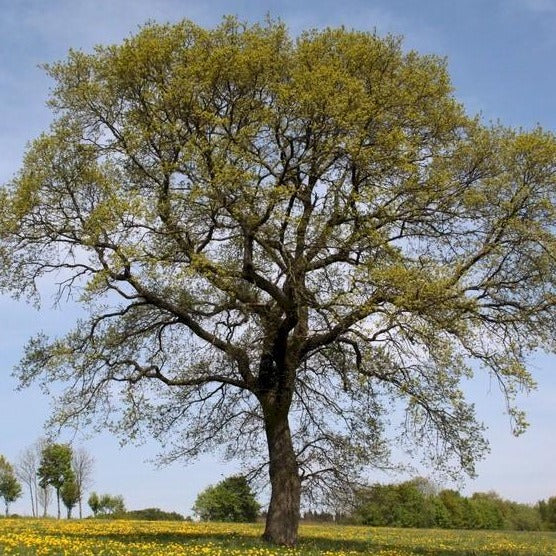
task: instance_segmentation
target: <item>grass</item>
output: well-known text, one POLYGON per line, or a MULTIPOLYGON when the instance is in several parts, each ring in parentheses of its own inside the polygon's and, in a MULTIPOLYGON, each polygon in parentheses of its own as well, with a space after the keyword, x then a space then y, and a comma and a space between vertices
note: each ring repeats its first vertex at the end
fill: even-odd
POLYGON ((0 524, 0 556, 183 556, 187 555, 222 556, 272 556, 276 555, 323 556, 358 556, 365 554, 384 556, 479 556, 496 555, 503 556, 524 555, 533 556, 556 555, 556 533, 428 530, 338 526, 329 524, 301 526, 299 546, 295 549, 269 547, 260 540, 262 526, 258 524, 244 524, 79 520, 65 521, 22 519, 1 519, 0 524))

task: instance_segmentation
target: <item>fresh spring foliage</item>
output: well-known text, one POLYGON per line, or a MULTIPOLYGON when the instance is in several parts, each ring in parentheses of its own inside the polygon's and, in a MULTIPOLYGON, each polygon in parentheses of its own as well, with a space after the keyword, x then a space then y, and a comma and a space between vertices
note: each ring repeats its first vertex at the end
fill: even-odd
POLYGON ((34 296, 44 276, 58 280, 57 301, 71 297, 84 305, 87 317, 63 338, 33 337, 16 372, 21 384, 66 385, 51 420, 56 425, 96 423, 130 439, 149 433, 169 446, 168 458, 188 458, 215 447, 257 469, 267 468, 272 490, 264 538, 289 546, 296 543, 301 493, 312 495, 350 483, 368 466, 389 466, 390 425, 400 416, 400 440, 407 449, 416 448, 437 467, 471 474, 488 447, 481 426, 461 387, 476 368, 486 370, 500 386, 517 434, 525 428, 525 418, 513 403, 517 391, 535 386, 526 364, 532 352, 554 349, 556 256, 556 140, 544 130, 516 131, 468 117, 453 95, 444 60, 403 50, 400 39, 344 29, 309 30, 293 40, 281 22, 248 25, 226 17, 218 27, 208 30, 188 21, 167 25, 149 24, 119 45, 100 46, 91 53, 70 51, 66 60, 45 66, 54 83, 50 104, 56 116, 50 130, 31 143, 19 175, 0 192, 0 287, 18 296, 34 296))
POLYGON ((244 522, 254 522, 260 513, 260 505, 257 501, 245 477, 241 476, 233 476, 225 479, 213 486, 208 487, 197 496, 193 509, 196 515, 203 521, 244 522))

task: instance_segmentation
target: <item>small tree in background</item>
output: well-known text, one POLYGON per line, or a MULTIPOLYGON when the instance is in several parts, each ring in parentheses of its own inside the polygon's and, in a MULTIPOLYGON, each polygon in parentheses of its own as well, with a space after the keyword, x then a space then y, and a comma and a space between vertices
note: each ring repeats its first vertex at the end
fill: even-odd
POLYGON ((89 496, 88 503, 95 517, 111 515, 113 516, 123 514, 126 510, 124 500, 121 495, 114 496, 107 494, 103 494, 99 496, 95 491, 89 496))
POLYGON ((48 442, 45 438, 39 438, 36 442, 24 449, 20 454, 14 466, 16 475, 21 482, 26 486, 30 496, 31 502, 31 509, 32 515, 38 517, 41 509, 44 518, 47 514, 47 509, 51 499, 51 489, 47 483, 43 486, 39 485, 38 470, 42 456, 42 453, 48 442))
POLYGON ((38 491, 39 487, 38 482, 37 473, 39 458, 40 457, 36 449, 36 444, 23 450, 20 454, 15 466, 15 472, 20 481, 27 487, 30 496, 32 517, 38 517, 39 513, 38 496, 38 491))
POLYGON ((41 485, 39 482, 39 487, 36 494, 37 498, 37 511, 38 513, 39 507, 42 508, 42 517, 47 517, 47 513, 52 497, 52 488, 47 484, 41 485))
POLYGON ((5 507, 5 515, 8 516, 9 512, 9 504, 17 499, 21 494, 22 490, 21 485, 17 479, 12 465, 0 454, 0 498, 4 499, 5 507))
POLYGON ((103 494, 100 499, 100 506, 101 512, 105 515, 116 515, 123 514, 126 510, 124 500, 122 495, 113 496, 108 494, 103 494))
POLYGON ((243 476, 233 476, 223 480, 214 486, 210 486, 199 494, 193 507, 193 511, 204 521, 250 522, 255 521, 260 511, 260 506, 255 497, 245 477, 243 476))
POLYGON ((94 464, 94 458, 85 448, 81 447, 73 451, 72 460, 72 468, 74 475, 78 496, 79 518, 82 518, 82 502, 85 489, 91 485, 92 481, 92 475, 94 464))
POLYGON ((57 504, 57 518, 60 519, 60 504, 61 490, 65 482, 69 480, 74 480, 74 477, 71 465, 72 459, 72 450, 70 446, 66 444, 48 444, 43 449, 38 473, 40 486, 44 488, 49 484, 56 490, 57 504))
POLYGON ((92 492, 88 500, 88 504, 92 511, 94 516, 96 517, 99 512, 100 508, 100 499, 97 493, 96 492, 92 492))
POLYGON ((72 475, 67 477, 60 490, 60 495, 63 502, 67 510, 67 518, 70 519, 72 510, 78 502, 80 498, 80 491, 75 477, 72 472, 72 475))

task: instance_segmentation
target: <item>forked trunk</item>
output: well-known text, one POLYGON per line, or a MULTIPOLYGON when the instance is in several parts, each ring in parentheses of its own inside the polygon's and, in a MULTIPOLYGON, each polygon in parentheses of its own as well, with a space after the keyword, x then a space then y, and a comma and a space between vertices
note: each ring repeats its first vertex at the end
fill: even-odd
POLYGON ((269 471, 271 486, 271 496, 263 538, 272 543, 285 546, 294 546, 297 540, 300 506, 300 484, 299 471, 292 442, 287 415, 287 413, 277 418, 267 419, 266 426, 266 433, 269 450, 269 471))

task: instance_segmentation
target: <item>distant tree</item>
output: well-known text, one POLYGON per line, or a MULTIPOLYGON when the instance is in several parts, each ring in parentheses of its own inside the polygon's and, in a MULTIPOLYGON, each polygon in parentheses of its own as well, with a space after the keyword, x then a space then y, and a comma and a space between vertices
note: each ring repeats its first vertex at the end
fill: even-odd
POLYGON ((94 458, 84 447, 80 447, 73 450, 72 459, 72 467, 78 494, 79 517, 82 518, 82 501, 84 492, 92 483, 92 476, 94 465, 94 458))
POLYGON ((100 499, 99 495, 95 492, 92 492, 89 497, 88 500, 88 504, 92 511, 94 516, 96 517, 100 510, 100 499))
POLYGON ((544 501, 539 502, 538 506, 540 515, 545 527, 552 530, 556 530, 556 495, 555 497, 551 497, 544 501))
POLYGON ((477 521, 472 517, 473 509, 468 499, 461 495, 458 491, 451 489, 444 489, 439 494, 439 499, 446 509, 448 516, 448 528, 466 529, 473 528, 473 524, 477 521))
POLYGON ((4 456, 0 455, 0 498, 4 499, 5 507, 5 515, 8 516, 9 512, 9 504, 13 502, 19 498, 22 492, 22 488, 15 474, 13 467, 4 456))
POLYGON ((95 517, 121 515, 126 511, 124 500, 121 495, 115 496, 108 494, 104 494, 100 495, 94 492, 89 496, 88 503, 95 517))
POLYGON ((504 525, 504 509, 507 505, 496 492, 491 491, 486 493, 474 493, 471 497, 469 501, 473 509, 473 514, 475 518, 475 522, 469 525, 476 529, 501 529, 504 525))
POLYGON ((105 515, 116 515, 123 514, 126 510, 124 501, 123 496, 119 495, 115 495, 103 494, 100 499, 100 512, 105 515))
POLYGON ((42 509, 42 516, 47 517, 48 508, 51 502, 53 493, 51 487, 47 484, 41 485, 39 481, 37 492, 37 508, 40 506, 42 509))
POLYGON ((75 478, 73 474, 67 476, 60 490, 60 494, 62 501, 65 506, 67 510, 67 518, 70 519, 72 510, 78 502, 80 494, 78 485, 75 478))
POLYGON ((396 519, 398 504, 398 494, 394 485, 384 485, 377 483, 365 488, 359 490, 356 494, 354 502, 355 510, 355 517, 358 522, 367 525, 380 526, 393 525, 396 519))
POLYGON ((245 477, 237 475, 225 479, 214 486, 210 486, 199 494, 193 507, 193 511, 201 520, 206 521, 251 522, 255 521, 260 511, 260 507, 245 477))
POLYGON ((22 483, 27 486, 31 502, 32 517, 38 517, 39 513, 38 492, 39 488, 37 474, 40 457, 35 444, 23 450, 20 454, 18 459, 15 464, 15 473, 22 483))
POLYGON ((427 479, 417 478, 403 483, 389 485, 375 484, 358 492, 355 502, 355 516, 357 521, 367 525, 381 525, 405 527, 431 527, 436 524, 437 508, 434 499, 434 486, 427 479))
POLYGON ((503 527, 504 529, 520 531, 537 531, 543 529, 543 525, 538 506, 533 506, 526 504, 503 500, 502 511, 504 515, 504 522, 503 527))
POLYGON ((42 451, 47 444, 47 440, 43 438, 39 439, 21 452, 14 466, 16 474, 22 483, 27 486, 31 502, 31 506, 32 516, 40 516, 40 508, 42 508, 42 515, 46 517, 48 507, 51 497, 51 490, 49 485, 39 486, 38 475, 38 469, 42 455, 42 451))
POLYGON ((74 480, 71 464, 72 460, 72 450, 70 446, 66 444, 58 444, 52 443, 45 446, 42 452, 40 463, 38 470, 39 484, 44 488, 48 485, 52 486, 56 492, 57 504, 57 516, 60 520, 60 501, 61 489, 66 481, 74 480))

